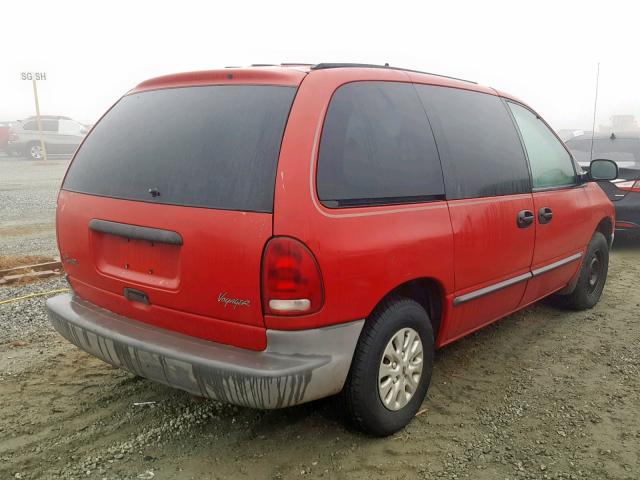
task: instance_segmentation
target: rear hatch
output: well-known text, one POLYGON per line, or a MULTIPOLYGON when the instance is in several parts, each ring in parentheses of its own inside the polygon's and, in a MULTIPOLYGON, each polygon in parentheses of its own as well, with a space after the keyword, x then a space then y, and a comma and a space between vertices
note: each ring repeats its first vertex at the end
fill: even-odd
POLYGON ((58 200, 58 242, 65 269, 75 293, 97 305, 127 317, 200 338, 258 350, 265 348, 266 340, 260 297, 260 272, 263 247, 272 234, 273 195, 278 156, 286 121, 295 93, 295 87, 266 85, 220 85, 168 88, 131 93, 120 100, 93 129, 79 149, 69 169, 58 200))

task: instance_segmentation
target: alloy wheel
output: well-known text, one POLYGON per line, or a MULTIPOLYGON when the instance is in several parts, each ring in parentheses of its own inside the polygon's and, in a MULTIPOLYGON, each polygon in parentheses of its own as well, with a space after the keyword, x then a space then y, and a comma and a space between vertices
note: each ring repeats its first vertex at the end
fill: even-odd
POLYGON ((378 378, 379 396, 384 406, 388 409, 394 411, 400 410, 409 403, 418 388, 422 374, 424 354, 422 342, 418 333, 413 328, 403 328, 394 334, 388 343, 384 351, 380 362, 378 378))
POLYGON ((32 145, 29 152, 32 159, 38 160, 42 158, 42 149, 40 145, 32 145))

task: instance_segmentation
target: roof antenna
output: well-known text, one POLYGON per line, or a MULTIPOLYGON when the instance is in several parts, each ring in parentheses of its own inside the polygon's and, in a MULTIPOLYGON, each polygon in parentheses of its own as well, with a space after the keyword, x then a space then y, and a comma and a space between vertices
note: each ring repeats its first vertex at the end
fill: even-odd
POLYGON ((598 62, 597 65, 596 86, 595 91, 594 109, 593 116, 592 133, 591 137, 590 154, 590 159, 589 161, 593 160, 593 149, 595 128, 597 105, 598 92, 599 80, 600 62, 598 62))

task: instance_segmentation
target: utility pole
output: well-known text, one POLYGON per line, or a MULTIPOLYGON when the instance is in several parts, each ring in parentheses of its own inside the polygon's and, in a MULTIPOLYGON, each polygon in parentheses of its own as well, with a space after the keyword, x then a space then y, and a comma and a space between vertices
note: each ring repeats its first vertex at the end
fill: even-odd
POLYGON ((42 154, 42 158, 47 162, 47 155, 42 128, 40 111, 38 94, 37 89, 37 80, 46 80, 47 76, 45 72, 38 72, 34 73, 30 72, 21 72, 21 80, 31 80, 33 88, 35 102, 36 114, 37 125, 39 134, 40 145, 42 154))

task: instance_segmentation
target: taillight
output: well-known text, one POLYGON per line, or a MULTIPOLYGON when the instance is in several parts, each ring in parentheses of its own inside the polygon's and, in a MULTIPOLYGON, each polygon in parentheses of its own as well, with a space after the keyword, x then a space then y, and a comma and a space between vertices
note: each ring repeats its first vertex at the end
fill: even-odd
POLYGON ((317 262, 312 253, 301 241, 288 237, 274 237, 268 242, 264 252, 262 268, 262 285, 263 307, 266 314, 279 315, 296 315, 313 313, 321 308, 323 301, 323 290, 321 273, 317 262))
POLYGON ((617 188, 621 190, 633 192, 640 192, 640 180, 632 181, 634 180, 630 181, 627 181, 616 183, 617 188))

